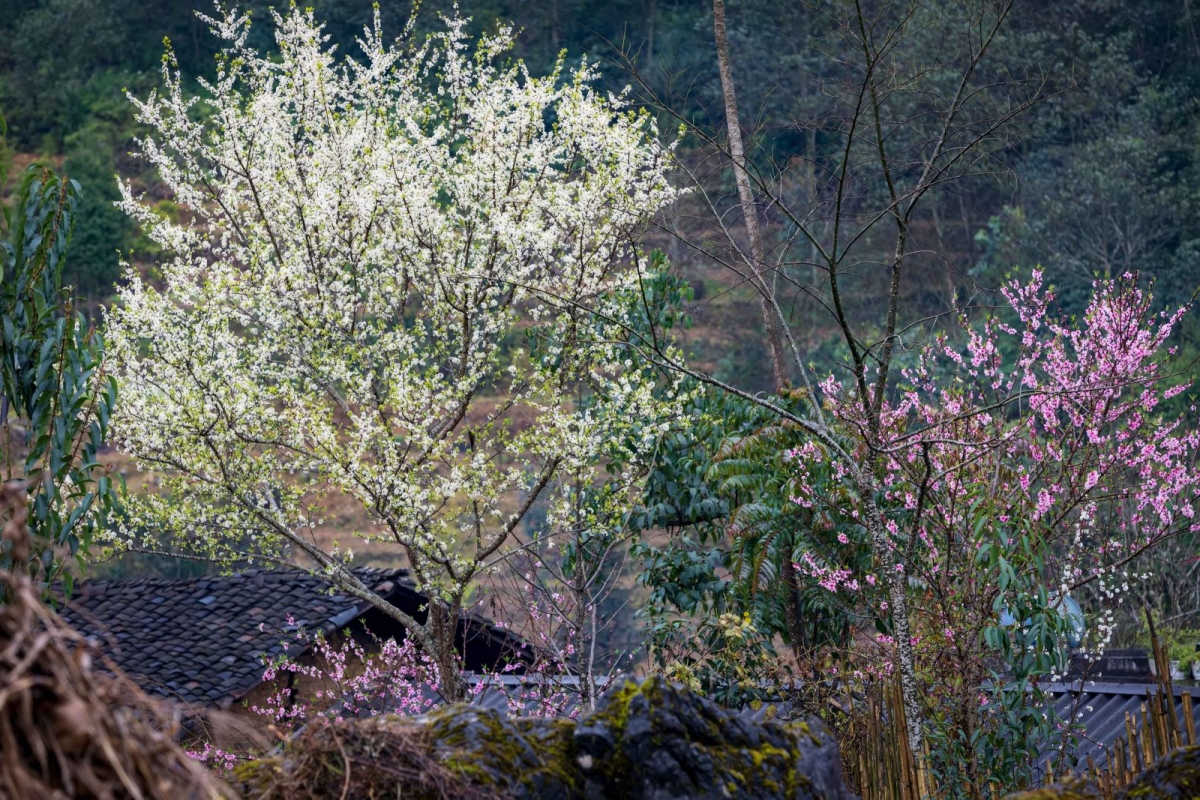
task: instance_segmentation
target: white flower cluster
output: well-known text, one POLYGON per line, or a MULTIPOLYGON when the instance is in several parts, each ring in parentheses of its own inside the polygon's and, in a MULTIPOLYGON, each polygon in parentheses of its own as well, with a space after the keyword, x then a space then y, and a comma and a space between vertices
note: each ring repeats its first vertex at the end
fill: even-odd
POLYGON ((276 19, 277 54, 258 53, 247 45, 248 19, 234 14, 208 21, 225 46, 203 100, 187 96, 171 54, 164 59, 165 90, 135 104, 150 134, 138 144, 184 211, 175 219, 162 216, 125 186, 123 206, 169 255, 153 282, 130 270, 106 332, 123 393, 114 428, 119 445, 160 476, 162 492, 135 502, 129 528, 165 532, 217 553, 232 542, 273 553, 310 552, 322 495, 355 496, 407 557, 426 589, 457 597, 488 558, 503 554, 531 494, 554 491, 556 474, 601 471, 619 445, 634 470, 678 407, 657 397, 653 372, 632 366, 620 338, 627 309, 613 299, 630 293, 642 276, 634 242, 640 225, 674 199, 666 173, 669 157, 650 118, 593 89, 589 65, 539 78, 506 59, 512 32, 505 28, 471 46, 460 17, 445 19, 445 31, 422 41, 384 42, 378 18, 361 41, 362 59, 337 58, 311 14, 295 10, 276 19))

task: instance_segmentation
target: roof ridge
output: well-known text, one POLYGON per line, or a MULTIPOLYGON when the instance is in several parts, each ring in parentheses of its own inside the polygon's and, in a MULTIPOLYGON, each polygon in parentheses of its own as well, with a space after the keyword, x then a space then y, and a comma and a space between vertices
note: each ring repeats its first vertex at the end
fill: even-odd
MULTIPOLYGON (((111 578, 96 580, 85 579, 79 582, 75 594, 84 593, 90 588, 106 588, 112 586, 178 587, 203 581, 228 581, 255 577, 259 575, 294 575, 298 577, 321 578, 319 571, 296 567, 274 568, 253 567, 249 569, 229 574, 202 575, 182 578, 148 577, 120 578, 111 578)), ((409 570, 402 567, 383 567, 365 565, 349 567, 352 573, 365 573, 393 576, 410 576, 409 570)))

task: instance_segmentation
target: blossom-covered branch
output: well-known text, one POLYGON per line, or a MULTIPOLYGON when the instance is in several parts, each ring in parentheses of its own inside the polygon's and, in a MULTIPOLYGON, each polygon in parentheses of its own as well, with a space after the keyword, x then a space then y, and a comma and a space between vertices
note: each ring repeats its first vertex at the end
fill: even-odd
POLYGON ((114 423, 119 445, 160 476, 162 492, 135 500, 127 532, 146 529, 217 557, 236 544, 313 568, 356 596, 366 591, 343 565, 349 556, 314 538, 323 498, 340 495, 357 499, 375 523, 359 537, 396 546, 431 602, 427 621, 387 607, 432 654, 449 697, 464 693, 453 647, 455 626, 472 583, 513 544, 514 531, 535 500, 546 503, 552 519, 569 511, 555 473, 581 474, 620 460, 628 492, 654 442, 674 414, 675 395, 652 368, 632 363, 615 324, 632 313, 625 299, 643 269, 631 243, 640 225, 674 197, 652 119, 593 89, 594 70, 586 63, 539 78, 505 59, 513 40, 508 27, 469 43, 463 17, 446 18, 444 30, 424 41, 385 42, 378 18, 361 40, 362 59, 338 59, 309 12, 275 16, 277 58, 248 46, 248 18, 234 14, 208 21, 226 45, 204 99, 189 97, 170 53, 163 66, 164 90, 136 103, 139 120, 151 130, 139 147, 188 214, 179 222, 162 217, 125 187, 123 206, 170 256, 159 265, 162 280, 148 281, 131 269, 109 324, 114 359, 128 399, 114 423))

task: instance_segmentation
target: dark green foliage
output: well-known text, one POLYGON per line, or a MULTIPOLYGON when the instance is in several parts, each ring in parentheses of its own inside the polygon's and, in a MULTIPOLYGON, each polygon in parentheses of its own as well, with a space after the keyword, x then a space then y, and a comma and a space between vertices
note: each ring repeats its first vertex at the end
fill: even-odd
MULTIPOLYGON (((834 496, 847 490, 842 481, 827 469, 816 468, 805 479, 816 497, 825 499, 808 508, 792 500, 799 494, 797 471, 789 465, 788 451, 809 441, 801 432, 746 400, 716 393, 701 395, 690 410, 691 426, 665 439, 647 485, 646 504, 632 520, 640 528, 665 527, 675 532, 662 546, 642 545, 639 553, 645 564, 641 579, 650 592, 646 612, 655 658, 683 679, 694 680, 714 697, 731 705, 765 698, 758 681, 768 678, 775 653, 772 641, 777 636, 799 653, 844 644, 852 621, 861 625, 863 613, 791 567, 807 552, 830 564, 854 564, 861 571, 871 563, 865 528, 838 513, 834 496)), ((802 392, 780 400, 798 409, 804 402, 802 392)))
POLYGON ((1200 207, 1194 187, 1200 174, 1200 109, 1193 98, 1200 81, 1200 29, 1190 4, 1155 0, 1134 3, 1109 0, 1074 0, 1024 9, 1014 17, 1006 60, 1060 65, 1064 90, 1030 117, 1019 159, 1011 161, 1017 194, 993 195, 992 224, 977 223, 984 252, 973 272, 986 284, 995 284, 1012 266, 1042 264, 1065 306, 1076 310, 1086 301, 1092 279, 1130 271, 1155 281, 1157 299, 1169 305, 1187 301, 1200 284, 1195 265, 1200 249, 1200 207))
POLYGON ((119 275, 120 269, 117 248, 128 241, 135 228, 128 216, 113 204, 120 198, 116 182, 116 165, 113 156, 113 144, 105 137, 89 128, 70 137, 70 150, 64 165, 65 170, 82 188, 78 218, 72 238, 71 258, 63 273, 63 283, 74 288, 76 294, 89 299, 106 299, 119 275))
MULTIPOLYGON (((1200 252, 1200 207, 1195 198, 1200 110, 1192 99, 1200 82, 1200 35, 1194 9, 1174 1, 1071 0, 1052 4, 1018 4, 986 68, 998 82, 1046 74, 1055 94, 1022 118, 1007 139, 990 144, 988 161, 935 204, 935 236, 918 244, 940 254, 937 269, 954 275, 944 286, 928 285, 909 301, 930 312, 946 311, 956 290, 967 296, 992 287, 1009 268, 1044 263, 1067 304, 1085 296, 1093 274, 1134 269, 1157 282, 1162 300, 1176 303, 1197 288, 1193 265, 1200 252), (1011 244, 998 250, 997 235, 1011 244)), ((0 16, 0 106, 20 131, 19 150, 63 154, 85 191, 75 258, 65 279, 86 296, 103 297, 116 276, 114 252, 133 246, 132 229, 108 203, 115 197, 114 173, 149 179, 123 158, 136 131, 124 87, 142 95, 155 81, 165 37, 187 74, 210 74, 215 42, 193 11, 212 12, 211 3, 156 0, 12 0, 0 16)), ((551 0, 534 4, 503 0, 471 0, 459 4, 476 32, 510 20, 519 30, 516 52, 536 74, 546 71, 560 53, 610 60, 603 70, 606 88, 621 89, 632 65, 686 120, 720 127, 720 97, 711 36, 711 4, 694 0, 551 0)), ((838 145, 823 117, 838 111, 830 103, 841 78, 831 4, 740 0, 729 4, 730 42, 753 153, 764 166, 809 159, 818 175, 832 163, 838 145)), ((355 38, 372 16, 369 0, 316 0, 314 10, 343 52, 357 52, 355 38)), ((921 22, 903 55, 913 66, 953 44, 937 38, 964 5, 931 0, 920 5, 921 22)), ((740 329, 736 349, 713 355, 719 373, 754 389, 767 372, 753 325, 740 329)), ((387 31, 399 32, 412 4, 386 3, 380 8, 387 31)), ((423 3, 418 27, 433 30, 450 0, 423 3)), ((264 23, 279 0, 252 0, 239 5, 264 23)), ((251 35, 269 46, 270 24, 258 24, 251 35)), ((920 114, 923 100, 918 92, 910 112, 920 114)), ((851 291, 872 298, 868 286, 851 291)))
MULTIPOLYGON (((3 451, 3 478, 27 481, 29 496, 29 526, 34 540, 29 569, 47 584, 60 578, 69 593, 73 579, 63 568, 68 560, 83 558, 117 502, 112 478, 98 460, 117 393, 116 383, 103 372, 104 345, 101 336, 75 308, 62 287, 67 245, 79 206, 80 185, 33 165, 24 174, 12 206, 4 214, 6 241, 0 242, 0 326, 0 447, 3 451)), ((0 567, 12 568, 14 553, 6 549, 0 556, 0 567)))

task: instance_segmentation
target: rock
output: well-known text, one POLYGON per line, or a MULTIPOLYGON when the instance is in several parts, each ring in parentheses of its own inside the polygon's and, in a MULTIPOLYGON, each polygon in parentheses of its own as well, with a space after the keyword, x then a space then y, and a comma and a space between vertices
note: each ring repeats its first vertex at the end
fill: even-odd
MULTIPOLYGON (((1176 749, 1115 795, 1116 800, 1193 800, 1200 797, 1200 745, 1176 749)), ((1080 780, 1064 784, 1058 784, 1012 795, 1006 800, 1097 800, 1103 796, 1093 783, 1080 780)))
POLYGON ((1067 781, 1008 796, 1005 800, 1101 800, 1102 796, 1095 785, 1089 781, 1078 780, 1067 781))
POLYGON ((575 725, 571 720, 530 718, 510 719, 493 709, 453 706, 431 712, 418 719, 421 724, 427 724, 432 755, 444 765, 473 783, 509 796, 561 800, 578 797, 582 781, 574 759, 573 740, 575 725))
POLYGON ((574 736, 576 760, 582 766, 584 798, 592 799, 625 797, 654 800, 737 798, 825 798, 833 800, 852 796, 844 789, 836 743, 818 723, 757 722, 727 711, 703 697, 660 680, 650 680, 643 683, 628 682, 607 692, 596 712, 578 724, 574 736))
POLYGON ((508 718, 495 708, 451 705, 416 718, 384 717, 339 722, 328 736, 317 730, 291 743, 280 755, 240 769, 243 797, 324 797, 313 789, 329 785, 336 795, 347 788, 346 772, 353 784, 347 797, 424 797, 435 783, 446 797, 505 797, 539 800, 714 800, 718 798, 836 800, 854 797, 844 788, 836 742, 818 722, 763 721, 728 711, 694 693, 653 678, 644 682, 628 681, 608 691, 597 710, 577 723, 568 719, 508 718), (289 794, 289 786, 303 789, 306 794, 289 794), (308 775, 295 774, 304 769, 317 771, 308 775))
POLYGON ((1177 749, 1156 763, 1133 783, 1117 794, 1117 800, 1165 800, 1178 798, 1191 800, 1200 796, 1200 746, 1191 746, 1177 749))
POLYGON ((807 736, 807 743, 801 740, 801 755, 796 767, 798 773, 806 776, 811 781, 815 795, 835 800, 857 800, 857 796, 846 789, 842 775, 842 764, 837 740, 825 728, 820 719, 814 718, 805 722, 791 723, 791 728, 800 728, 800 732, 807 736))

